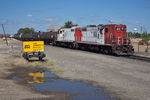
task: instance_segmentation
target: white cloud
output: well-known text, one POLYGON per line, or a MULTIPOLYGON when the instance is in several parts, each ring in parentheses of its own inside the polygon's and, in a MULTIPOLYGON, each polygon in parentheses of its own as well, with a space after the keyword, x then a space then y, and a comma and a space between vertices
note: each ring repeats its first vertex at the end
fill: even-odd
POLYGON ((43 22, 47 24, 51 24, 52 25, 57 24, 58 20, 58 17, 48 17, 44 19, 43 18, 43 22))
POLYGON ((6 23, 8 21, 6 19, 2 19, 2 23, 6 23))
POLYGON ((120 21, 110 20, 107 21, 110 23, 120 23, 120 21))
POLYGON ((45 18, 44 21, 47 22, 52 22, 56 19, 50 18, 45 18))
POLYGON ((32 14, 28 14, 27 17, 32 17, 33 15, 32 14))
POLYGON ((2 19, 1 21, 0 19, 0 24, 5 24, 9 21, 6 19, 2 19))

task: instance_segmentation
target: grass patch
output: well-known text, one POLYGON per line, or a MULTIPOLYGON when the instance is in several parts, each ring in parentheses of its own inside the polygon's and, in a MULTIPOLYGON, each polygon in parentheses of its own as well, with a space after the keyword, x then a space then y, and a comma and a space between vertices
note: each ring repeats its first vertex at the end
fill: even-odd
POLYGON ((26 63, 28 63, 25 59, 21 58, 10 58, 2 62, 5 66, 10 67, 14 67, 23 66, 27 66, 28 64, 26 63))
POLYGON ((21 57, 14 57, 10 58, 1 62, 2 65, 3 63, 3 66, 10 67, 18 68, 16 67, 21 68, 21 67, 26 68, 48 68, 46 69, 53 73, 58 75, 62 75, 64 71, 60 69, 55 66, 54 67, 55 63, 54 62, 50 60, 51 61, 42 61, 44 62, 37 61, 33 61, 29 62, 23 58, 21 57))
POLYGON ((63 74, 64 71, 58 68, 54 67, 50 68, 50 70, 51 72, 56 74, 59 75, 63 74))
POLYGON ((54 66, 54 62, 53 61, 50 61, 43 63, 48 66, 54 66))
POLYGON ((142 52, 135 52, 135 54, 143 55, 147 56, 150 55, 150 53, 142 52))
POLYGON ((11 58, 10 58, 6 60, 5 60, 2 62, 1 62, 4 66, 11 67, 43 67, 46 66, 44 67, 49 66, 54 66, 54 62, 52 61, 46 61, 42 62, 38 61, 34 61, 30 62, 21 57, 13 57, 11 58))

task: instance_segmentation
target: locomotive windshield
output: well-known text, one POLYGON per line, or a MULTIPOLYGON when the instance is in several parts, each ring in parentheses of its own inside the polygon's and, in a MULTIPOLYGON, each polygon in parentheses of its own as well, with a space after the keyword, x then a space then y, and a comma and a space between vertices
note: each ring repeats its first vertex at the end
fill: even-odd
POLYGON ((124 30, 125 32, 126 28, 124 27, 117 27, 116 30, 124 30))

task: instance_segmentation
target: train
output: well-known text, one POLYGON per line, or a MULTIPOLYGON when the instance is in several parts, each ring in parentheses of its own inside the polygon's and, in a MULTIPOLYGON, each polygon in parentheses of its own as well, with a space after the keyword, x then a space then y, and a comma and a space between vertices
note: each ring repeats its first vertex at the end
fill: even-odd
POLYGON ((51 44, 50 43, 54 46, 61 46, 70 48, 74 49, 89 50, 100 52, 105 54, 116 55, 125 55, 129 56, 134 54, 134 49, 131 43, 130 38, 129 40, 126 36, 126 29, 127 29, 126 25, 120 24, 113 24, 105 25, 99 24, 101 25, 88 25, 84 27, 78 27, 78 26, 70 28, 62 28, 60 29, 56 32, 50 31, 52 32, 41 32, 29 33, 18 36, 16 34, 15 38, 24 41, 39 41, 37 40, 43 41, 47 44, 51 44))
POLYGON ((53 31, 49 32, 42 32, 38 31, 40 32, 29 33, 21 34, 15 34, 13 37, 18 40, 25 41, 44 41, 44 44, 48 44, 53 43, 56 39, 57 33, 59 32, 51 32, 53 31))

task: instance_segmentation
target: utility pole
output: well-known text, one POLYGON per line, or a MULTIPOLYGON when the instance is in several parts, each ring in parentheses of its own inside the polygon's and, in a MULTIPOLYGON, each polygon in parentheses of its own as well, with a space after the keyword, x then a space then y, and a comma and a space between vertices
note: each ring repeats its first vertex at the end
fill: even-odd
POLYGON ((140 27, 141 27, 141 35, 143 31, 143 29, 142 24, 140 27))
POLYGON ((2 27, 4 34, 4 38, 5 36, 7 47, 8 45, 7 37, 5 31, 5 30, 3 25, 2 23, 2 27))

